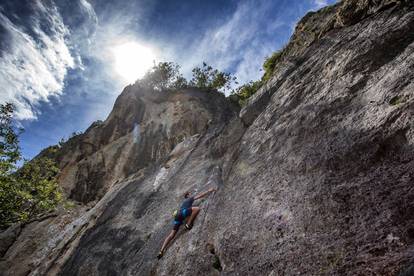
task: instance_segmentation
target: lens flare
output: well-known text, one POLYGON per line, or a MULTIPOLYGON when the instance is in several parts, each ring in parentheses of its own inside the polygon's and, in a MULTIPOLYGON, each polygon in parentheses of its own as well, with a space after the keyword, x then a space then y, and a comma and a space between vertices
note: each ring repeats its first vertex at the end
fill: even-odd
POLYGON ((139 44, 135 42, 129 42, 115 47, 113 50, 115 61, 115 69, 118 74, 124 79, 130 83, 132 83, 139 78, 143 77, 147 70, 152 67, 155 59, 154 51, 150 48, 139 44))

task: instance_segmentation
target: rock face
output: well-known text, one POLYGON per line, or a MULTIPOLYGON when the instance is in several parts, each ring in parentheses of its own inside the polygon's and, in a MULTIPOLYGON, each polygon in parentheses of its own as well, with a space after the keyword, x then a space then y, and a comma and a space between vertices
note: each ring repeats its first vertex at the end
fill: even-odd
POLYGON ((148 166, 157 166, 162 163, 176 145, 191 136, 203 132, 208 126, 209 121, 227 121, 229 117, 235 116, 223 96, 213 97, 206 92, 189 89, 173 92, 158 92, 148 90, 137 85, 125 87, 123 92, 117 100, 111 113, 105 122, 96 122, 83 134, 77 135, 64 144, 62 148, 51 157, 57 159, 62 171, 59 181, 71 199, 86 203, 100 199, 112 184, 148 166))
POLYGON ((19 227, 19 234, 11 230, 5 235, 9 241, 0 265, 4 275, 304 275, 411 275, 414 264, 414 82, 414 8, 411 3, 402 1, 361 1, 343 2, 307 16, 301 20, 291 41, 271 80, 261 88, 240 112, 220 94, 195 89, 173 92, 148 91, 135 85, 127 87, 116 102, 113 111, 105 122, 93 125, 83 134, 72 139, 55 155, 62 169, 61 182, 70 197, 81 203, 69 213, 62 211, 54 217, 19 227), (198 203, 202 209, 191 231, 182 229, 161 260, 155 259, 163 240, 171 229, 171 213, 180 204, 184 191, 198 192, 217 185, 219 191, 198 203), (309 22, 322 22, 313 32, 318 35, 305 34, 309 22), (301 47, 298 43, 301 36, 306 42, 301 47), (350 12, 350 7, 358 7, 354 13, 350 12))

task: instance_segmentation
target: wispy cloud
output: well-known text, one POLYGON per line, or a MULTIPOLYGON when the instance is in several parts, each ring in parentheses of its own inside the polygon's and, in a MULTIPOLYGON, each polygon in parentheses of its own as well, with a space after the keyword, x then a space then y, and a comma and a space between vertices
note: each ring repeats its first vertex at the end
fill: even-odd
POLYGON ((305 13, 311 9, 319 9, 333 2, 332 0, 311 0, 307 3, 284 1, 275 2, 269 1, 248 1, 240 2, 234 12, 224 23, 212 28, 207 31, 199 41, 195 41, 188 50, 183 51, 186 56, 180 58, 185 73, 189 75, 192 67, 204 61, 222 70, 230 71, 236 75, 239 83, 245 83, 250 81, 259 79, 262 75, 262 66, 266 57, 270 55, 275 51, 281 49, 293 31, 297 22, 305 13))
POLYGON ((318 9, 324 7, 328 5, 328 0, 313 0, 313 3, 315 7, 316 8, 318 9))
POLYGON ((8 40, 8 47, 1 49, 0 72, 0 85, 3 91, 0 95, 0 102, 8 101, 14 103, 17 107, 17 112, 16 114, 18 119, 32 119, 36 118, 36 106, 41 101, 48 101, 49 96, 58 95, 62 92, 64 84, 64 79, 68 69, 75 67, 75 62, 65 38, 69 33, 55 5, 46 7, 41 1, 35 1, 32 4, 38 16, 30 18, 30 26, 21 27, 12 22, 1 10, 0 15, 0 23, 8 40), (41 27, 47 25, 47 30, 41 27))
POLYGON ((270 2, 266 2, 247 1, 249 2, 240 3, 234 13, 224 23, 217 27, 213 27, 206 32, 201 39, 193 44, 191 49, 184 52, 192 54, 181 58, 183 61, 183 70, 188 74, 194 66, 204 61, 222 70, 231 71, 238 77, 239 83, 243 83, 253 80, 259 79, 262 73, 261 69, 264 59, 282 45, 274 39, 269 39, 270 36, 276 37, 278 28, 281 28, 286 24, 278 19, 269 15, 269 10, 270 2))

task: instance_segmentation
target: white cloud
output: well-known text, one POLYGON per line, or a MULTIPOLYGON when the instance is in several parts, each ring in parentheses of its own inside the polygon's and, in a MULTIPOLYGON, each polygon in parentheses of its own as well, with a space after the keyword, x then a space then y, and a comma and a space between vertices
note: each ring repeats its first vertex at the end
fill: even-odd
POLYGON ((95 11, 90 3, 85 0, 80 0, 80 4, 83 8, 85 12, 89 15, 89 18, 92 18, 96 23, 98 20, 95 11))
POLYGON ((66 38, 69 34, 69 30, 65 26, 56 6, 44 6, 41 1, 36 1, 34 4, 40 18, 33 18, 30 27, 31 35, 28 34, 27 29, 16 25, 0 11, 0 23, 7 33, 9 47, 2 49, 0 63, 0 85, 2 88, 0 95, 0 102, 12 102, 17 106, 16 119, 35 119, 37 114, 36 107, 41 101, 47 101, 50 96, 61 94, 64 84, 64 79, 68 69, 75 66, 74 58, 71 54, 66 38), (41 21, 51 28, 46 32, 40 27, 41 21))
POLYGON ((200 42, 196 42, 192 47, 191 54, 186 57, 182 57, 180 61, 183 65, 183 71, 188 76, 191 72, 191 68, 203 61, 205 61, 213 66, 226 71, 235 68, 234 74, 238 77, 238 82, 243 83, 261 78, 262 72, 260 72, 265 57, 277 49, 278 45, 275 42, 264 39, 265 34, 270 34, 275 35, 276 29, 284 24, 278 20, 270 21, 268 17, 266 24, 263 24, 263 17, 269 7, 269 3, 250 1, 239 5, 231 17, 223 24, 215 28, 208 31, 203 37, 200 42))
POLYGON ((328 1, 326 0, 313 0, 313 3, 315 7, 316 8, 318 9, 324 7, 328 5, 328 1))

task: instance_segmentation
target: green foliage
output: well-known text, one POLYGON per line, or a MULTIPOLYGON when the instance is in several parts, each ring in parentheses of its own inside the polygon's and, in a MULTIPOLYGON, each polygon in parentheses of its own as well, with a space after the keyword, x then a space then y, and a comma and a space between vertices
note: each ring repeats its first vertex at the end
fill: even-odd
POLYGON ((398 95, 396 96, 395 96, 389 101, 390 105, 398 105, 404 103, 407 99, 407 97, 398 95))
POLYGON ((284 50, 274 52, 270 57, 266 57, 263 67, 264 73, 261 79, 256 81, 251 81, 248 83, 244 84, 233 90, 230 96, 230 100, 236 102, 241 106, 244 106, 247 102, 248 98, 249 98, 258 91, 258 90, 264 83, 270 79, 273 73, 278 62, 280 62, 282 55, 284 50))
POLYGON ((172 62, 160 62, 156 65, 154 65, 152 69, 147 72, 143 78, 137 81, 137 83, 145 87, 161 91, 162 90, 175 89, 179 89, 187 87, 187 82, 180 72, 180 66, 172 62))
POLYGON ((14 106, 9 103, 4 104, 0 104, 0 176, 5 176, 15 169, 15 164, 20 158, 20 150, 19 145, 18 136, 12 126, 12 115, 14 110, 14 106))
POLYGON ((232 76, 230 73, 222 72, 210 66, 203 62, 202 67, 196 67, 192 70, 193 76, 189 84, 192 86, 200 88, 215 89, 219 91, 223 92, 230 89, 232 84, 236 79, 236 77, 232 76))
POLYGON ((43 152, 40 152, 44 155, 41 155, 49 158, 54 159, 55 159, 56 155, 59 151, 59 146, 57 145, 53 145, 48 147, 41 151, 43 152))
POLYGON ((262 77, 262 81, 264 82, 270 79, 272 75, 276 65, 279 62, 282 55, 282 51, 275 51, 271 56, 266 58, 264 64, 263 63, 264 74, 262 77))
POLYGON ((160 62, 146 73, 144 77, 136 82, 138 84, 148 88, 160 91, 163 90, 175 90, 189 87, 189 86, 193 87, 211 89, 215 89, 223 92, 231 87, 232 83, 236 78, 229 73, 222 72, 208 65, 204 61, 202 67, 195 67, 192 71, 193 75, 191 81, 189 82, 184 78, 180 71, 180 66, 172 62, 160 62))
POLYGON ((20 221, 24 222, 43 213, 54 209, 61 200, 62 196, 59 190, 56 178, 58 171, 55 163, 50 159, 45 157, 35 159, 29 162, 25 162, 23 166, 16 171, 16 164, 21 158, 20 149, 18 143, 18 136, 12 126, 12 114, 15 108, 10 104, 0 105, 0 158, 1 162, 0 171, 0 229, 5 228, 11 224, 20 221))
POLYGON ((240 106, 244 106, 247 102, 248 98, 252 95, 256 93, 263 83, 261 80, 257 80, 259 81, 250 81, 250 82, 239 87, 232 91, 232 95, 236 95, 237 97, 237 101, 240 106))
POLYGON ((59 190, 56 178, 58 170, 53 161, 47 158, 42 158, 25 163, 15 174, 9 175, 0 179, 0 228, 5 228, 12 223, 20 221, 24 222, 43 213, 53 210, 62 199, 62 196, 59 190))
POLYGON ((270 57, 266 57, 263 67, 264 73, 261 79, 256 81, 250 81, 250 82, 240 86, 234 90, 232 92, 230 96, 230 100, 236 102, 241 106, 244 106, 247 102, 248 98, 249 98, 258 91, 258 90, 264 83, 270 79, 273 73, 278 62, 280 62, 284 50, 274 52, 270 57))
MULTIPOLYGON (((201 88, 223 92, 230 90, 234 82, 237 85, 236 77, 229 73, 220 71, 203 62, 201 67, 196 67, 192 69, 192 79, 188 82, 180 72, 180 66, 172 62, 160 62, 146 73, 144 77, 136 82, 138 84, 148 88, 160 91, 163 90, 175 90, 190 87, 194 87, 201 88)), ((266 58, 263 67, 264 73, 260 81, 252 81, 239 87, 232 91, 230 98, 230 100, 236 102, 241 106, 245 105, 248 98, 256 92, 266 81, 270 79, 277 64, 280 60, 284 50, 281 50, 273 53, 270 57, 266 58)), ((58 143, 61 147, 66 141, 62 140, 58 143)))
POLYGON ((222 271, 222 268, 221 263, 219 257, 216 255, 214 255, 214 260, 212 265, 213 267, 214 268, 219 271, 222 271))
POLYGON ((71 209, 75 208, 76 204, 72 201, 67 200, 63 201, 63 205, 64 209, 71 209))

